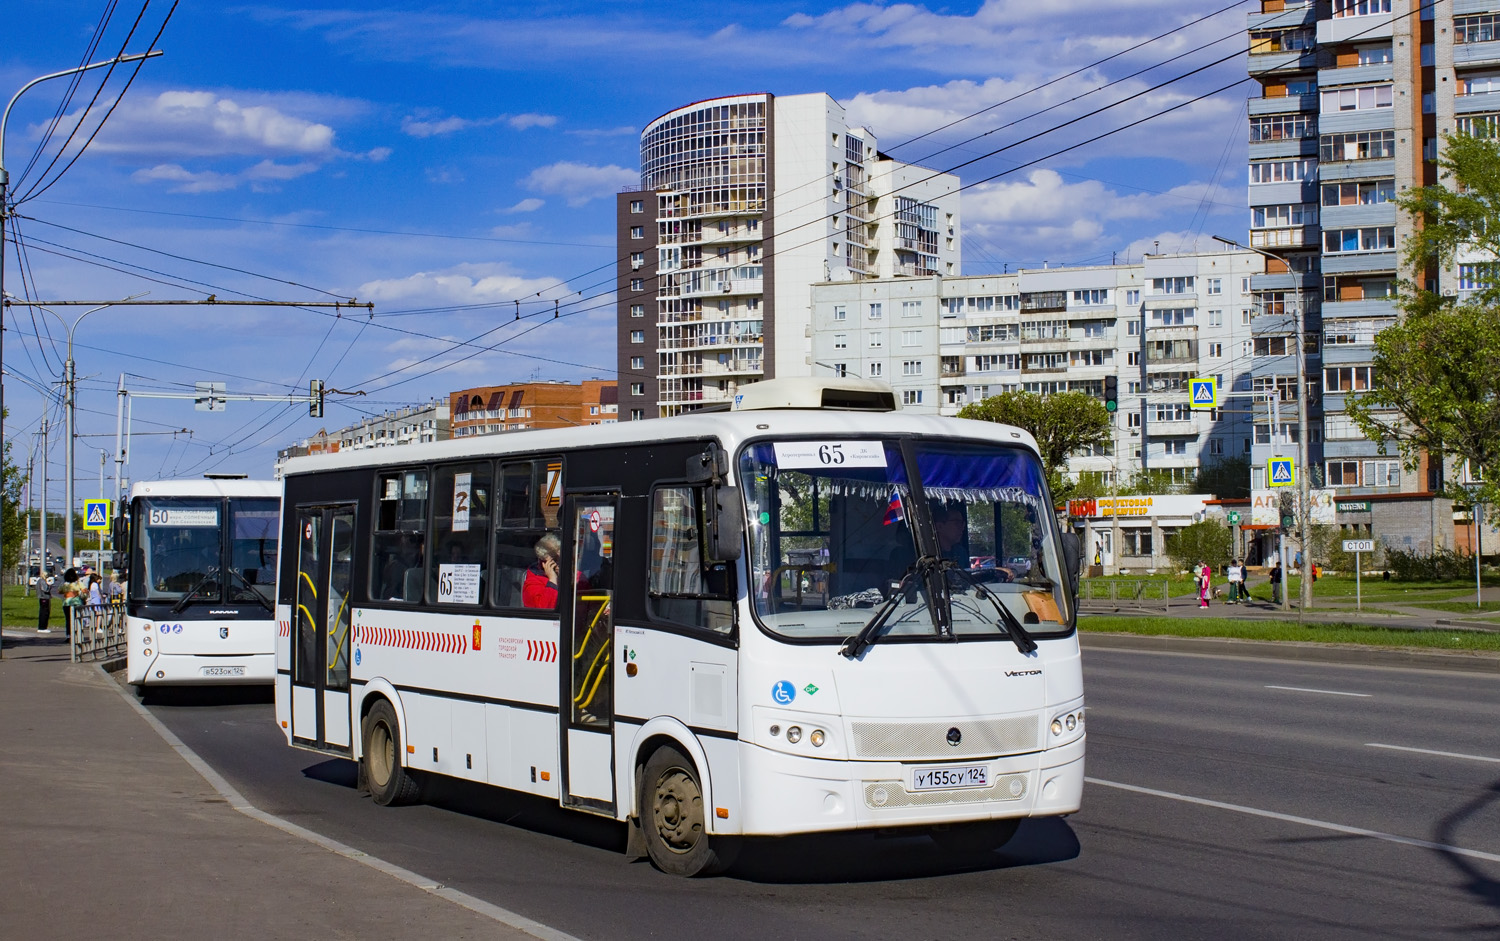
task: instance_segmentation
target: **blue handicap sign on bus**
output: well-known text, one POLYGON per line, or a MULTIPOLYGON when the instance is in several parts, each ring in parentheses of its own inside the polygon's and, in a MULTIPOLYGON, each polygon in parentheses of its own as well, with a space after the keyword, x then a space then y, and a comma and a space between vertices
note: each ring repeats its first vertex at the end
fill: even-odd
POLYGON ((796 690, 792 683, 785 680, 775 683, 772 690, 772 697, 774 702, 781 705, 786 705, 792 702, 796 696, 796 690))

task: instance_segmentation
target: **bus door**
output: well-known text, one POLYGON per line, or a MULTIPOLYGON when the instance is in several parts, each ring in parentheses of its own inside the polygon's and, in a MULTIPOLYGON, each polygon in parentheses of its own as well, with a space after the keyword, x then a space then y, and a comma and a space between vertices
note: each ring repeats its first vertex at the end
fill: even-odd
POLYGON ((350 681, 351 615, 349 600, 353 562, 355 505, 297 507, 298 552, 294 631, 292 734, 295 739, 322 748, 348 751, 351 747, 350 681))
POLYGON ((563 660, 561 674, 562 765, 565 771, 562 792, 563 804, 613 815, 615 802, 613 763, 613 692, 612 659, 614 586, 613 539, 618 499, 615 495, 568 495, 565 519, 570 520, 568 554, 572 564, 572 601, 561 620, 563 660))

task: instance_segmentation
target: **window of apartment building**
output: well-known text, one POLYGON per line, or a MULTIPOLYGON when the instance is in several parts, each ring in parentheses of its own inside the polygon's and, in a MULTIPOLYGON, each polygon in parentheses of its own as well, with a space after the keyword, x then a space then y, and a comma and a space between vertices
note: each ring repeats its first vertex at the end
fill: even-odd
POLYGON ((1158 295, 1164 295, 1191 293, 1195 291, 1195 279, 1190 276, 1185 277, 1178 277, 1156 278, 1152 279, 1152 293, 1158 295))
POLYGON ((1315 30, 1303 27, 1287 29, 1256 30, 1251 32, 1249 52, 1253 54, 1261 54, 1307 50, 1313 49, 1316 43, 1315 30))
POLYGON ((1082 339, 1102 339, 1108 336, 1108 321, 1086 321, 1073 328, 1075 338, 1082 339))
POLYGON ((761 303, 761 299, 756 297, 749 297, 745 302, 747 310, 752 311, 758 311, 761 303))
POLYGON ((985 354, 974 356, 974 371, 979 372, 995 371, 1004 368, 1008 360, 1013 360, 1015 357, 1009 357, 998 354, 985 354))
POLYGON ((1254 338, 1253 343, 1253 355, 1257 357, 1278 356, 1290 355, 1295 349, 1295 342, 1293 338, 1282 336, 1266 336, 1254 338))
POLYGON ((1073 290, 1072 295, 1072 302, 1076 305, 1105 305, 1109 303, 1109 291, 1105 289, 1087 289, 1085 290, 1073 290))
POLYGON ((905 376, 921 376, 923 373, 923 365, 921 360, 908 360, 903 362, 902 367, 902 374, 905 376))
POLYGON ((1401 466, 1399 461, 1345 461, 1327 461, 1326 466, 1326 480, 1330 486, 1359 486, 1375 488, 1400 488, 1401 466))
POLYGON ((641 278, 631 278, 629 284, 631 292, 639 292, 644 290, 644 280, 641 278))
POLYGON ((878 349, 883 347, 883 342, 884 334, 880 331, 872 331, 868 336, 868 347, 872 349, 878 349))
POLYGON ((1104 366, 1106 359, 1106 350, 1082 350, 1080 351, 1072 351, 1070 355, 1070 366, 1104 366))
POLYGON ((1134 366, 1139 366, 1139 351, 1131 350, 1133 351, 1127 351, 1126 358, 1127 365, 1134 366))
POLYGON ((1126 413, 1127 423, 1127 428, 1139 428, 1141 425, 1141 412, 1133 410, 1126 413))
POLYGON ((1222 294, 1222 278, 1208 278, 1206 292, 1210 295, 1217 295, 1222 294))
POLYGON ((836 321, 843 321, 847 319, 847 310, 845 306, 840 305, 833 308, 833 319, 836 321))
POLYGON ((909 390, 902 390, 902 397, 903 405, 914 405, 921 404, 923 394, 922 390, 909 390))
POLYGON ((1140 304, 1141 298, 1141 293, 1139 289, 1127 289, 1125 292, 1125 302, 1127 306, 1136 306, 1140 304))
POLYGON ((1189 421, 1192 417, 1189 403, 1158 403, 1153 406, 1153 421, 1160 422, 1189 421))
POLYGON ((1127 320, 1127 336, 1139 336, 1141 329, 1141 322, 1135 319, 1127 320))
POLYGON ((1387 251, 1395 249, 1394 226, 1380 226, 1343 229, 1327 229, 1323 230, 1324 250, 1326 254, 1374 251, 1387 251))
POLYGON ((1028 354, 1024 357, 1023 368, 1029 371, 1062 369, 1066 367, 1068 358, 1066 354, 1060 353, 1041 353, 1037 354, 1028 354))
POLYGON ((629 204, 629 209, 630 213, 637 214, 642 213, 644 209, 644 205, 643 200, 632 200, 629 204))
POLYGON ((1387 41, 1379 44, 1361 46, 1356 49, 1356 60, 1358 65, 1362 66, 1389 63, 1393 61, 1393 50, 1387 41))
POLYGON ((1339 346, 1372 345, 1376 334, 1386 327, 1391 325, 1392 319, 1383 319, 1325 321, 1323 337, 1324 346, 1339 346))
POLYGON ((904 330, 900 332, 902 346, 906 347, 921 346, 922 331, 918 330, 904 330))
POLYGON ((868 375, 871 377, 879 377, 883 375, 883 363, 877 361, 868 364, 868 375))
POLYGON ((1067 322, 1063 320, 1040 320, 1042 321, 1027 322, 1020 324, 1020 336, 1022 340, 1068 340, 1070 336, 1067 322))
POLYGON ((1185 339, 1174 339, 1161 341, 1148 341, 1146 347, 1147 361, 1152 362, 1196 359, 1193 341, 1185 339))
POLYGON ((1251 208, 1252 215, 1251 228, 1272 228, 1316 224, 1318 220, 1318 207, 1310 204, 1282 204, 1284 205, 1258 206, 1251 208))
POLYGON ((1500 114, 1488 113, 1486 114, 1471 114, 1458 116, 1455 121, 1455 133, 1475 137, 1490 139, 1500 136, 1500 114))
POLYGON ((630 383, 630 391, 631 395, 636 396, 644 395, 644 383, 640 382, 630 383))
POLYGON ((644 318, 644 305, 638 304, 630 305, 629 312, 632 318, 644 318))
POLYGON ((1477 290, 1491 286, 1494 282, 1495 263, 1473 263, 1458 265, 1458 290, 1477 290))
POLYGON ((1337 393, 1366 390, 1370 387, 1371 373, 1371 366, 1355 366, 1351 367, 1325 367, 1324 372, 1324 389, 1330 393, 1337 393))
POLYGON ((640 343, 644 342, 644 330, 635 330, 630 332, 630 342, 635 343, 640 343))
POLYGON ((1500 38, 1500 29, 1496 29, 1500 21, 1500 14, 1488 13, 1477 15, 1455 16, 1453 20, 1454 28, 1454 43, 1459 44, 1494 41, 1500 38))
POLYGON ((1333 0, 1333 17, 1340 17, 1358 16, 1385 13, 1389 14, 1392 10, 1392 0, 1333 0))
POLYGON ((640 356, 630 358, 630 368, 634 370, 644 368, 644 357, 640 356))
POLYGON ((1277 115, 1253 116, 1249 119, 1250 143, 1308 138, 1316 135, 1316 123, 1308 114, 1296 113, 1277 115))
POLYGON ((1211 309, 1207 311, 1208 321, 1208 326, 1213 327, 1220 327, 1224 326, 1224 318, 1222 309, 1211 309))
POLYGON ((903 318, 918 317, 922 314, 922 301, 902 301, 901 305, 903 318))
POLYGON ((1170 456, 1180 456, 1186 454, 1186 447, 1187 443, 1185 439, 1173 439, 1163 442, 1163 454, 1170 456))
POLYGON ((883 303, 870 303, 868 306, 868 316, 870 320, 880 320, 883 316, 883 303))
POLYGON ((640 269, 644 264, 644 252, 634 252, 630 254, 630 262, 632 269, 640 269))
POLYGON ((644 239, 644 226, 634 226, 629 228, 629 235, 631 239, 644 239))
POLYGON ((1315 175, 1316 161, 1309 158, 1301 159, 1261 161, 1253 162, 1249 165, 1249 182, 1253 185, 1258 184, 1288 182, 1298 182, 1311 178, 1315 175))
POLYGON ((1013 341, 1019 338, 1020 329, 1018 324, 983 324, 967 327, 966 334, 968 342, 998 342, 1013 341))
POLYGON ((1320 98, 1320 107, 1322 112, 1369 110, 1392 107, 1392 84, 1380 84, 1379 85, 1327 88, 1322 90, 1320 98))
POLYGON ((630 420, 644 420, 644 409, 632 409, 630 412, 630 420))
POLYGON ((1212 358, 1223 358, 1223 343, 1214 342, 1207 345, 1208 352, 1208 356, 1212 358))
POLYGON ((760 220, 752 218, 745 221, 745 226, 748 232, 757 232, 760 227, 760 220))
POLYGON ((833 345, 834 349, 846 349, 848 345, 848 334, 835 334, 833 340, 833 345))
POLYGON ((1195 309, 1191 308, 1171 308, 1150 311, 1150 326, 1155 327, 1163 327, 1192 325, 1194 321, 1195 309))
POLYGON ((1325 414, 1324 419, 1324 437, 1329 440, 1360 440, 1366 437, 1357 424, 1346 414, 1325 414))
POLYGON ((1323 184, 1321 188, 1321 200, 1323 206, 1371 205, 1385 203, 1394 199, 1395 189, 1394 179, 1323 184))
POLYGON ((833 365, 834 372, 836 377, 842 378, 848 376, 848 368, 847 363, 837 363, 833 365))
POLYGON ((1389 159, 1394 157, 1395 130, 1381 130, 1338 133, 1323 135, 1320 140, 1320 161, 1324 163, 1376 159, 1389 159))
POLYGON ((1455 95, 1464 96, 1475 94, 1482 94, 1500 91, 1500 73, 1480 73, 1457 76, 1455 84, 1455 95))

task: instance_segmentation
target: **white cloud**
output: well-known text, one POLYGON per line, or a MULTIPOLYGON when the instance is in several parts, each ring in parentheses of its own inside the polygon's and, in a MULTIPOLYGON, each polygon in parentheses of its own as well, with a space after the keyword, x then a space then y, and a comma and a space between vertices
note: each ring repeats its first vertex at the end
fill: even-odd
POLYGON ((212 91, 166 91, 154 96, 124 98, 91 147, 104 152, 142 154, 169 154, 176 158, 233 155, 297 155, 321 158, 336 157, 335 132, 329 125, 284 112, 273 104, 245 104, 212 91))
POLYGON ((524 130, 535 127, 551 128, 558 122, 558 116, 538 113, 506 114, 486 118, 468 119, 455 116, 440 118, 425 113, 420 116, 410 115, 403 117, 400 129, 409 136, 420 138, 443 136, 473 129, 505 124, 517 130, 524 130))
POLYGON ((191 172, 177 164, 160 164, 153 167, 139 170, 132 174, 132 179, 140 183, 165 182, 171 184, 168 188, 168 192, 193 193, 217 192, 236 188, 241 182, 237 175, 219 173, 211 171, 191 172))
POLYGON ((523 113, 508 118, 506 123, 518 130, 524 130, 533 127, 540 127, 549 128, 555 126, 558 120, 556 116, 552 115, 533 113, 523 113))
POLYGON ((639 172, 615 165, 595 166, 566 161, 534 169, 521 183, 529 189, 546 194, 563 196, 569 206, 582 206, 592 199, 612 195, 622 187, 639 182, 639 172))
POLYGON ((541 208, 545 205, 545 201, 541 199, 533 197, 529 197, 521 200, 515 204, 507 208, 499 210, 502 213, 527 213, 535 211, 541 208))
POLYGON ((514 273, 508 266, 498 263, 467 263, 440 270, 417 272, 403 277, 379 279, 363 282, 355 291, 356 296, 382 304, 399 304, 418 303, 425 306, 452 305, 505 302, 556 287, 560 282, 553 278, 525 278, 514 273))

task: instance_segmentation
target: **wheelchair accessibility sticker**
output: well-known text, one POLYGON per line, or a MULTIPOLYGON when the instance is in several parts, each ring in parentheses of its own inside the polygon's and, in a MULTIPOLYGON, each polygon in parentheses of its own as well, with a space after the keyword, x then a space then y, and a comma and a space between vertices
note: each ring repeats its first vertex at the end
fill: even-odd
POLYGON ((773 701, 781 705, 786 705, 792 703, 796 696, 796 690, 791 682, 783 680, 778 682, 773 686, 772 694, 773 701))

